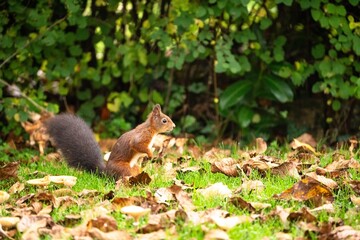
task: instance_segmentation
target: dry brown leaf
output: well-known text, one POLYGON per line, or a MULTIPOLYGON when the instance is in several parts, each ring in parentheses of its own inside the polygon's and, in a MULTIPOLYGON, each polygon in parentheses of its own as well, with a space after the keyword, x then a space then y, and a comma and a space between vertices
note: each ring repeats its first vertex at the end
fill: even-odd
POLYGON ((235 189, 235 193, 239 193, 243 191, 246 192, 254 191, 259 192, 263 191, 265 187, 263 183, 259 180, 246 180, 242 183, 241 187, 236 190, 235 189))
POLYGON ((264 153, 267 149, 267 145, 266 141, 262 138, 256 138, 255 141, 255 145, 256 149, 255 147, 256 154, 260 154, 264 153))
POLYGON ((134 204, 134 201, 135 199, 131 197, 122 198, 120 197, 116 197, 118 198, 114 198, 111 202, 112 205, 114 210, 120 210, 122 207, 132 205, 134 204))
POLYGON ((325 169, 330 170, 339 170, 352 168, 353 169, 360 169, 360 163, 356 160, 352 158, 353 159, 347 160, 340 160, 332 162, 332 163, 325 167, 325 169))
POLYGON ((10 194, 8 194, 8 193, 4 191, 0 191, 0 204, 1 204, 5 202, 10 198, 10 194))
POLYGON ((243 199, 240 197, 233 197, 231 198, 230 199, 230 203, 231 203, 235 206, 241 209, 245 209, 249 211, 250 212, 255 212, 256 210, 251 204, 247 202, 243 199))
POLYGON ((125 231, 117 231, 119 230, 108 232, 104 232, 99 229, 95 228, 92 228, 88 230, 89 235, 94 239, 103 240, 125 240, 129 240, 133 239, 129 233, 125 231))
MULTIPOLYGON (((305 133, 295 139, 298 140, 298 141, 309 145, 314 148, 317 146, 317 142, 316 141, 312 135, 308 133, 305 133)), ((290 143, 290 146, 293 147, 292 145, 295 143, 292 143, 294 142, 290 143)))
POLYGON ((162 230, 158 230, 158 231, 145 234, 138 234, 137 239, 138 240, 150 240, 163 239, 167 239, 168 237, 165 231, 161 229, 162 230))
POLYGON ((232 158, 224 158, 220 161, 217 161, 212 163, 211 166, 211 172, 213 173, 217 173, 219 172, 224 174, 228 176, 235 177, 239 176, 239 172, 240 166, 237 160, 236 160, 232 158))
POLYGON ((255 208, 257 211, 260 210, 271 207, 271 204, 267 203, 255 202, 249 202, 253 208, 255 208))
POLYGON ((293 238, 291 234, 282 232, 277 232, 275 235, 276 239, 279 240, 292 240, 293 238))
POLYGON ((36 231, 37 231, 37 229, 41 227, 45 227, 47 223, 52 221, 50 217, 48 216, 38 216, 32 215, 30 216, 23 216, 17 225, 17 230, 20 232, 28 232, 29 235, 34 234, 31 232, 36 231))
POLYGON ((151 179, 148 173, 144 172, 142 172, 136 176, 132 177, 131 176, 128 180, 128 184, 132 186, 139 185, 139 184, 144 185, 148 185, 151 181, 151 179))
POLYGON ((298 172, 297 167, 297 163, 293 161, 288 161, 290 162, 285 162, 278 166, 271 169, 271 173, 275 175, 284 176, 290 176, 296 179, 300 179, 301 178, 298 172))
POLYGON ((103 232, 111 232, 117 230, 118 230, 117 222, 116 221, 113 217, 107 216, 99 216, 99 217, 92 219, 89 222, 88 220, 87 227, 90 228, 96 228, 103 232))
POLYGON ((349 184, 350 186, 356 194, 360 195, 360 181, 358 180, 351 180, 353 181, 349 181, 349 184))
POLYGON ((167 227, 165 224, 155 223, 157 224, 148 223, 147 225, 141 228, 136 231, 138 233, 145 234, 157 231, 162 229, 166 229, 164 228, 167 227))
POLYGON ((314 179, 328 187, 333 190, 338 188, 338 184, 333 180, 329 178, 325 178, 327 177, 317 175, 315 172, 309 172, 311 173, 307 173, 306 176, 308 176, 314 179))
POLYGON ((288 216, 290 215, 290 211, 288 209, 284 209, 284 208, 280 206, 276 206, 275 210, 272 211, 270 215, 274 216, 278 216, 281 221, 284 225, 287 225, 288 223, 288 216))
POLYGON ((57 184, 63 184, 64 186, 71 187, 75 185, 77 180, 77 178, 73 176, 49 176, 50 181, 57 184))
POLYGON ((203 156, 204 159, 209 162, 212 163, 219 160, 224 158, 230 156, 231 153, 230 150, 227 149, 213 148, 212 149, 206 152, 203 156))
POLYGON ((218 229, 213 229, 211 230, 205 234, 204 240, 214 240, 212 239, 221 240, 229 240, 230 238, 226 232, 222 230, 218 229))
POLYGON ((42 207, 42 209, 36 214, 40 216, 43 215, 47 216, 48 215, 52 212, 53 208, 51 205, 47 205, 49 206, 42 207))
POLYGON ((176 185, 174 185, 169 188, 169 189, 175 196, 176 199, 179 203, 182 208, 186 211, 191 211, 195 209, 196 208, 191 199, 186 192, 182 190, 182 188, 176 185))
POLYGON ((349 149, 352 159, 354 156, 354 149, 356 149, 359 145, 359 143, 357 139, 355 138, 350 138, 349 140, 350 144, 349 149))
POLYGON ((17 173, 19 166, 19 162, 14 162, 8 163, 4 165, 0 161, 0 165, 3 165, 0 168, 0 180, 3 180, 12 178, 16 178, 18 177, 18 173, 17 173))
POLYGON ((207 198, 212 197, 220 197, 224 198, 227 197, 231 197, 232 193, 232 191, 225 185, 221 182, 217 183, 216 183, 204 189, 198 189, 197 192, 198 192, 202 195, 207 198))
POLYGON ((332 193, 329 188, 312 178, 308 176, 306 176, 298 182, 294 184, 291 188, 284 191, 283 193, 273 195, 277 199, 288 200, 292 199, 300 201, 310 201, 316 206, 320 206, 326 203, 333 202, 334 199, 332 193))
POLYGON ((329 204, 325 204, 313 209, 309 210, 311 212, 315 212, 313 213, 323 211, 330 213, 334 213, 335 211, 334 207, 332 203, 327 203, 329 204))
POLYGON ((204 169, 198 166, 194 166, 190 167, 181 168, 177 171, 184 173, 191 172, 203 172, 204 170, 204 169))
POLYGON ((5 231, 2 227, 0 223, 0 239, 4 239, 2 238, 7 239, 14 240, 14 238, 11 238, 17 233, 14 231, 12 231, 12 235, 10 231, 5 231))
POLYGON ((247 222, 252 222, 253 220, 250 216, 242 215, 244 216, 240 216, 226 217, 226 218, 218 216, 219 217, 212 217, 211 220, 218 226, 222 229, 225 230, 229 230, 239 224, 247 222))
POLYGON ((9 190, 9 193, 12 194, 18 193, 22 191, 25 187, 25 185, 23 183, 17 182, 11 186, 9 190))
POLYGON ((350 197, 350 198, 354 205, 359 206, 360 206, 360 197, 355 197, 357 196, 353 195, 351 196, 350 197))
POLYGON ((291 212, 287 218, 290 221, 299 221, 310 222, 314 222, 316 221, 316 217, 310 213, 307 209, 308 208, 303 207, 300 211, 296 212, 291 212))
POLYGON ((257 156, 255 157, 250 159, 246 161, 242 162, 242 168, 244 168, 247 166, 251 167, 253 169, 264 170, 268 170, 271 168, 273 168, 278 166, 280 165, 269 161, 267 161, 262 157, 264 156, 257 156))
POLYGON ((63 226, 59 225, 54 225, 50 228, 52 229, 44 228, 37 229, 41 235, 48 235, 52 238, 50 239, 71 239, 71 234, 67 232, 63 226))
POLYGON ((308 152, 310 152, 317 156, 321 155, 319 154, 321 153, 316 152, 316 150, 310 145, 306 143, 304 143, 296 139, 295 138, 291 144, 291 147, 294 149, 299 149, 304 150, 308 152))
POLYGON ((358 230, 353 229, 351 226, 340 226, 333 229, 329 234, 329 232, 322 234, 320 238, 322 239, 326 239, 345 240, 356 240, 360 239, 360 231, 358 230))
POLYGON ((319 167, 317 167, 315 173, 316 171, 316 174, 328 177, 329 178, 339 178, 339 177, 347 179, 348 175, 347 169, 335 170, 330 170, 319 167))
POLYGON ((62 197, 58 197, 54 199, 54 203, 53 204, 54 208, 58 208, 60 207, 64 208, 74 204, 80 206, 79 201, 75 200, 73 197, 69 196, 64 196, 62 197))
POLYGON ((16 217, 0 217, 0 226, 1 226, 5 229, 9 229, 15 227, 16 225, 20 220, 20 218, 16 217))
POLYGON ((159 188, 154 194, 155 200, 156 198, 157 203, 163 203, 168 204, 168 202, 175 200, 175 199, 171 191, 167 188, 159 188))
POLYGON ((40 186, 48 186, 50 184, 50 180, 49 176, 45 176, 44 178, 32 179, 25 182, 29 184, 31 185, 40 186))

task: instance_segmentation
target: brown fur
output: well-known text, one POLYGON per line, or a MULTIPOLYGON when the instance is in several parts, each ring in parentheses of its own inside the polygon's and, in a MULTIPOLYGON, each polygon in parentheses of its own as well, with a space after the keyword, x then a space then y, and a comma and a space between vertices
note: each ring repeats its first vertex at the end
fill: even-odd
POLYGON ((146 156, 150 158, 153 156, 150 144, 151 144, 156 134, 171 131, 175 126, 171 119, 166 115, 162 113, 160 105, 155 105, 155 106, 145 122, 139 125, 135 128, 123 134, 117 141, 113 147, 106 168, 106 172, 111 173, 117 177, 134 176, 141 172, 138 163, 139 159, 146 156))

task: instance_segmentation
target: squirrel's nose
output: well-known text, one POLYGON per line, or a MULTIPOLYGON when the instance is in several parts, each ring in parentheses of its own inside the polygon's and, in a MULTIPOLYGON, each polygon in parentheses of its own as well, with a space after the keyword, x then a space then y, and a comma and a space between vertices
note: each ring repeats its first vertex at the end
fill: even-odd
POLYGON ((173 128, 177 127, 176 126, 173 122, 173 128))

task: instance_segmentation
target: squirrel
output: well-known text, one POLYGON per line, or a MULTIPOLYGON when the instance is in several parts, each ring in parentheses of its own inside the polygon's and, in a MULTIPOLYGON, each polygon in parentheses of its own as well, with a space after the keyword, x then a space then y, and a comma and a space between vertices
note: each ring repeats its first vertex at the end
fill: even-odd
POLYGON ((154 139, 157 134, 172 131, 175 126, 171 118, 162 112, 159 104, 156 104, 153 108, 152 112, 148 115, 147 120, 133 129, 121 135, 113 146, 107 164, 103 161, 100 148, 94 137, 93 133, 89 126, 80 118, 72 114, 63 113, 55 116, 49 119, 45 122, 45 126, 50 139, 53 143, 61 152, 69 166, 93 172, 98 172, 118 179, 130 176, 135 176, 141 173, 141 169, 138 164, 139 159, 146 156, 149 158, 153 158, 152 147, 154 139))

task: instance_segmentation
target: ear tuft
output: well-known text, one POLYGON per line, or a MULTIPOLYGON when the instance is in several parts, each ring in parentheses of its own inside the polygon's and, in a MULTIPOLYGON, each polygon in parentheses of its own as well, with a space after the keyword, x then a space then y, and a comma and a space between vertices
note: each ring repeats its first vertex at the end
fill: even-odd
POLYGON ((153 109, 152 112, 152 113, 156 115, 160 115, 161 111, 161 106, 158 104, 156 104, 153 109))

